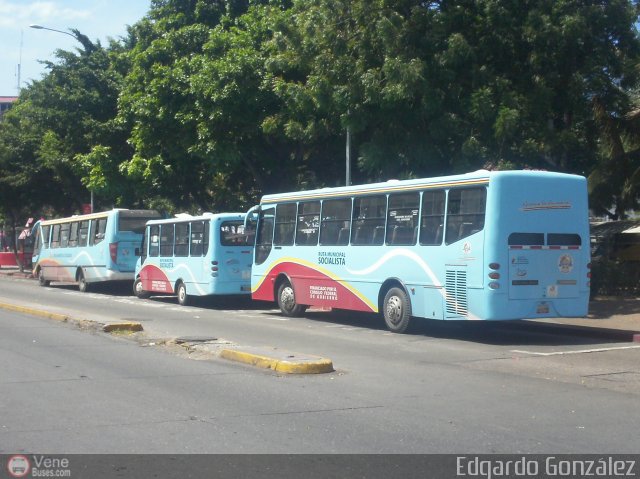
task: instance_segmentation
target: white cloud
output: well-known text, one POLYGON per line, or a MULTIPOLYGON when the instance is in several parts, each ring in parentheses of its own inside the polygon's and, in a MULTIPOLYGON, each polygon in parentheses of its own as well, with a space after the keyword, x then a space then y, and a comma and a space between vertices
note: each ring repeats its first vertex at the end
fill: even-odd
POLYGON ((0 17, 0 27, 5 28, 17 27, 20 28, 26 24, 46 22, 64 21, 87 18, 91 13, 87 10, 75 9, 61 6, 60 4, 54 1, 14 2, 4 0, 0 0, 0 11, 2 14, 0 17))

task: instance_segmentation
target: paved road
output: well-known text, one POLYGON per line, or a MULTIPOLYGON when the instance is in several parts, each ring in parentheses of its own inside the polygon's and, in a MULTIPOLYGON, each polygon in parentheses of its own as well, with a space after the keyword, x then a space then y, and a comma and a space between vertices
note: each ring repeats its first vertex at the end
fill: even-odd
POLYGON ((306 318, 286 321, 273 310, 256 308, 246 301, 181 308, 170 299, 137 300, 124 291, 102 291, 84 296, 70 287, 39 288, 33 281, 0 279, 0 302, 24 302, 98 319, 135 319, 143 322, 146 332, 138 342, 80 330, 74 326, 8 312, 0 312, 0 382, 0 453, 41 450, 63 453, 106 452, 133 452, 406 453, 464 452, 477 453, 637 453, 640 348, 635 343, 612 343, 600 338, 553 335, 531 328, 505 328, 497 326, 426 323, 411 335, 391 335, 372 316, 311 312, 306 318), (337 372, 314 376, 283 376, 220 360, 193 361, 164 348, 139 346, 186 334, 224 338, 241 344, 268 345, 332 358, 337 372))

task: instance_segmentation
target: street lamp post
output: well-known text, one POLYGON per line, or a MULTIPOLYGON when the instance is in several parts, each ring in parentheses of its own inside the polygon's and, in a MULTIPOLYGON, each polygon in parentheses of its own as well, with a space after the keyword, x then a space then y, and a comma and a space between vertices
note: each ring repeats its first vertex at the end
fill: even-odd
POLYGON ((38 29, 47 30, 64 34, 70 36, 76 40, 78 40, 76 36, 69 32, 64 31, 51 28, 43 26, 36 24, 32 24, 28 26, 34 29, 38 29))
MULTIPOLYGON (((37 24, 32 24, 28 27, 35 29, 43 30, 47 30, 63 34, 70 36, 76 40, 80 42, 77 36, 69 32, 61 30, 51 28, 47 27, 37 24)), ((93 190, 90 189, 90 202, 91 214, 94 210, 94 195, 93 190)))

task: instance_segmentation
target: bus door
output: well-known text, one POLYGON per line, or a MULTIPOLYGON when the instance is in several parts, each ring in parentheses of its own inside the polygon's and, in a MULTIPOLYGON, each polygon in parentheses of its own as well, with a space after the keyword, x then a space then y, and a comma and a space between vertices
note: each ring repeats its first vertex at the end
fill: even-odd
MULTIPOLYGON (((580 236, 576 234, 512 233, 509 237, 509 298, 514 300, 525 299, 535 299, 548 300, 578 297, 582 257, 580 236)), ((545 314, 550 311, 538 310, 538 314, 545 314)))
POLYGON ((242 282, 247 283, 242 285, 241 291, 250 291, 250 279, 253 247, 253 237, 250 233, 250 224, 245 225, 241 219, 236 221, 222 221, 219 232, 220 248, 219 247, 220 254, 214 254, 213 261, 218 261, 219 271, 218 281, 242 282))

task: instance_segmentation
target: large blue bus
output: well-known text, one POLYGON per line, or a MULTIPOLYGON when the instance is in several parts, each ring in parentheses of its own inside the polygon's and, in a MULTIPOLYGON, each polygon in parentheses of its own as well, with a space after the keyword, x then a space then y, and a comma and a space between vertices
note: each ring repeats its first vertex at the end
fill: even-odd
POLYGON ((252 211, 259 214, 252 275, 252 297, 257 300, 276 301, 285 316, 301 315, 309 305, 382 313, 389 330, 404 333, 413 317, 447 320, 501 320, 554 317, 579 317, 587 314, 590 283, 590 257, 587 188, 586 179, 580 176, 540 171, 481 171, 468 174, 288 193, 266 195, 252 211))
POLYGON ((250 275, 255 229, 245 225, 245 213, 228 213, 214 214, 206 213, 200 216, 180 215, 175 218, 163 220, 154 220, 147 223, 143 242, 135 272, 134 293, 138 298, 147 298, 153 294, 176 294, 180 305, 188 304, 191 296, 220 295, 250 295, 250 275))
POLYGON ((105 212, 37 222, 34 226, 35 237, 33 259, 33 275, 38 278, 40 285, 47 286, 53 281, 66 282, 77 282, 80 291, 87 291, 91 283, 124 280, 133 281, 136 262, 135 249, 139 246, 146 222, 150 219, 161 217, 156 211, 140 210, 114 209, 105 212))

